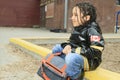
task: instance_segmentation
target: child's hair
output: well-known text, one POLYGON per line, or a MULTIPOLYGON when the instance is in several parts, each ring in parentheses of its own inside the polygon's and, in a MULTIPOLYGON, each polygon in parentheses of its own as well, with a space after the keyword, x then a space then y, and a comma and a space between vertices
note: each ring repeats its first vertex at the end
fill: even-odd
POLYGON ((90 15, 90 19, 89 22, 97 21, 96 20, 97 15, 96 12, 96 8, 91 4, 87 2, 82 2, 75 5, 78 7, 79 7, 81 13, 82 11, 83 15, 83 16, 90 15))

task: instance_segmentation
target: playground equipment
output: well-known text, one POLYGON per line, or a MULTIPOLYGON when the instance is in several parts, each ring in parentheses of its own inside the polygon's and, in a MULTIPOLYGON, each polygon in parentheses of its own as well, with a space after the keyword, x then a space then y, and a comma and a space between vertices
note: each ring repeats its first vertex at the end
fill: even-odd
MULTIPOLYGON (((97 69, 93 71, 89 71, 85 72, 85 78, 88 80, 120 80, 120 74, 118 73, 113 72, 108 70, 103 69, 99 67, 97 69)), ((33 52, 34 53, 40 55, 44 57, 49 53, 51 53, 51 50, 48 49, 43 47, 39 46, 36 45, 31 43, 19 38, 12 38, 11 37, 10 42, 24 48, 25 49, 26 49, 33 52)))
POLYGON ((118 19, 120 12, 119 10, 116 14, 116 24, 115 29, 115 33, 117 33, 119 28, 120 28, 118 25, 118 19))

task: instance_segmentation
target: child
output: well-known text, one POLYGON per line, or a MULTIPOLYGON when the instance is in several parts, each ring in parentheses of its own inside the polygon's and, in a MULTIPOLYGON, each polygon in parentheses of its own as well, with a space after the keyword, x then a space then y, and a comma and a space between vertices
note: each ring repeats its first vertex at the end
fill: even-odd
POLYGON ((104 48, 104 41, 101 30, 96 20, 97 15, 96 14, 96 10, 94 6, 89 3, 85 2, 83 2, 75 5, 72 10, 72 18, 71 16, 73 26, 74 28, 73 32, 72 32, 68 43, 63 43, 55 45, 52 50, 53 54, 60 52, 61 53, 60 57, 64 58, 67 65, 66 72, 66 73, 72 80, 76 80, 81 76, 83 69, 86 70, 94 70, 99 66, 101 62, 101 58, 102 52, 104 48), (79 47, 81 47, 79 54, 78 54, 74 51, 79 47))

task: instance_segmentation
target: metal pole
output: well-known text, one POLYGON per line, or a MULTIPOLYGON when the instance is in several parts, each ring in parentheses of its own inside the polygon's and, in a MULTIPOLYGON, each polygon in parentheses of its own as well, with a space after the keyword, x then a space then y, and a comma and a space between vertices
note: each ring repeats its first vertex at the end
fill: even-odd
POLYGON ((68 0, 65 0, 65 4, 64 13, 64 29, 68 28, 67 27, 67 18, 68 14, 67 16, 68 10, 68 0))

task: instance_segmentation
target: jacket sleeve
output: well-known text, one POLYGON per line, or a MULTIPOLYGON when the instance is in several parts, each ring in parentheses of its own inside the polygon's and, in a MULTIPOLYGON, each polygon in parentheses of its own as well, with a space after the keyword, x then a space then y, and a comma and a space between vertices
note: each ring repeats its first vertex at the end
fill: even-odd
POLYGON ((87 36, 87 43, 88 45, 87 46, 82 43, 83 45, 82 46, 81 55, 85 56, 86 57, 87 57, 89 64, 90 70, 93 70, 97 68, 101 62, 101 55, 103 54, 101 54, 104 48, 104 40, 101 33, 98 32, 100 31, 95 30, 97 29, 92 28, 88 29, 87 34, 86 38, 87 36))
POLYGON ((101 53, 103 51, 104 47, 104 40, 101 33, 99 33, 96 29, 92 28, 90 28, 89 30, 88 28, 87 36, 87 40, 89 45, 87 47, 84 45, 82 45, 82 49, 81 54, 89 58, 95 58, 96 56, 98 59, 101 54, 98 53, 101 53))
POLYGON ((104 40, 102 34, 99 33, 96 29, 92 28, 88 30, 88 39, 90 43, 90 48, 93 48, 98 50, 103 51, 104 47, 104 40))

